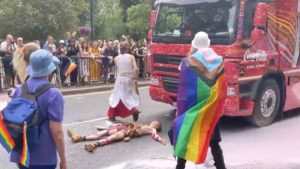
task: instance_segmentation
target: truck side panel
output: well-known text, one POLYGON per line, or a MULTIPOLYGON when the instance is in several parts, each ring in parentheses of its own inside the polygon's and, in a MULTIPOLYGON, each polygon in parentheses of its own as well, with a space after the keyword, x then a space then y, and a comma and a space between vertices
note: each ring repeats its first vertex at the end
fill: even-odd
POLYGON ((299 55, 300 43, 299 44, 300 36, 300 20, 299 22, 300 17, 299 12, 300 14, 300 2, 297 0, 291 0, 287 1, 282 0, 279 2, 280 8, 278 15, 278 19, 282 19, 281 25, 282 24, 283 30, 279 34, 280 36, 278 40, 279 41, 286 45, 286 48, 290 49, 290 52, 283 52, 284 50, 283 48, 279 48, 281 52, 283 57, 281 57, 282 63, 281 65, 285 75, 287 92, 286 93, 286 98, 285 110, 289 110, 300 107, 300 95, 299 97, 300 89, 300 59, 299 55), (291 25, 288 28, 287 24, 291 25), (285 25, 284 22, 282 22, 285 21, 285 25))

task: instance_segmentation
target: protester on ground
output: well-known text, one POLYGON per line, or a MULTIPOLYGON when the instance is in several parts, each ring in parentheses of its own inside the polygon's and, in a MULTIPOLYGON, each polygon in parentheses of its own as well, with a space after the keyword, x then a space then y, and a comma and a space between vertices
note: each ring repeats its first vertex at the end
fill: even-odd
POLYGON ((12 64, 13 54, 17 48, 17 47, 12 35, 8 34, 5 41, 1 43, 0 48, 1 53, 3 56, 3 61, 2 59, 5 74, 5 78, 6 86, 9 87, 15 87, 15 73, 12 64))
POLYGON ((54 40, 52 36, 50 34, 47 38, 47 41, 44 43, 43 48, 43 49, 47 50, 53 54, 57 53, 56 52, 56 45, 54 44, 54 40))
MULTIPOLYGON (((67 56, 70 60, 72 62, 78 65, 78 61, 79 47, 79 43, 74 40, 76 39, 71 39, 69 42, 69 46, 67 48, 67 56)), ((77 66, 76 69, 71 73, 70 77, 71 81, 71 85, 75 85, 77 84, 78 68, 77 66)))
MULTIPOLYGON (((67 165, 64 142, 64 137, 62 127, 63 116, 64 110, 64 100, 62 95, 57 88, 50 88, 45 92, 38 97, 37 100, 39 107, 40 113, 38 121, 38 124, 40 124, 40 135, 39 142, 33 147, 29 147, 30 153, 30 164, 29 169, 55 169, 57 164, 57 152, 60 157, 60 169, 66 169, 67 165)), ((56 68, 55 64, 59 61, 53 57, 48 51, 39 49, 31 54, 30 59, 30 64, 27 70, 30 78, 27 82, 29 92, 33 93, 35 91, 40 87, 48 83, 49 83, 47 75, 48 77, 56 68)), ((19 163, 21 154, 18 149, 14 149, 11 155, 11 162, 19 163)), ((14 98, 19 97, 22 92, 22 87, 19 87, 15 93, 14 98)), ((28 169, 22 166, 19 166, 20 169, 28 169)))
POLYGON ((146 135, 151 135, 154 140, 164 145, 166 145, 166 140, 160 137, 160 136, 156 133, 161 131, 161 123, 158 121, 153 121, 148 124, 149 125, 144 125, 131 123, 119 124, 115 124, 111 126, 107 129, 88 136, 82 136, 79 134, 75 133, 71 130, 68 130, 68 135, 71 139, 73 143, 98 140, 96 143, 92 144, 88 143, 89 144, 85 144, 85 150, 89 152, 93 152, 96 148, 110 144, 114 142, 121 141, 123 140, 127 142, 128 141, 132 138, 138 137, 146 135))
POLYGON ((99 48, 98 43, 99 42, 96 41, 92 42, 92 45, 90 49, 89 48, 89 53, 91 53, 93 58, 95 58, 89 61, 89 65, 90 79, 92 82, 97 81, 101 80, 100 79, 101 73, 100 65, 98 61, 95 59, 98 59, 99 60, 102 54, 99 48))
POLYGON ((89 61, 91 58, 91 53, 89 51, 89 47, 87 42, 85 40, 80 47, 80 80, 82 84, 85 84, 86 83, 89 76, 90 75, 88 67, 89 61))
POLYGON ((114 62, 118 70, 118 73, 114 88, 109 100, 110 107, 107 114, 110 120, 114 121, 117 116, 124 118, 129 117, 127 116, 133 115, 133 120, 136 121, 138 120, 139 111, 136 109, 139 105, 139 96, 137 92, 137 87, 135 82, 137 78, 138 69, 135 60, 134 56, 128 54, 129 46, 127 42, 122 42, 120 46, 120 55, 115 58, 114 62))
POLYGON ((14 69, 16 72, 18 83, 21 84, 25 82, 29 77, 26 71, 27 66, 29 65, 30 54, 37 50, 41 47, 37 44, 33 42, 29 42, 31 43, 27 43, 22 47, 24 48, 19 48, 14 54, 13 61, 12 61, 14 69))
POLYGON ((196 35, 192 43, 192 50, 189 56, 185 59, 183 59, 180 68, 180 76, 177 100, 177 116, 169 133, 171 142, 174 146, 174 154, 178 159, 176 169, 184 169, 185 167, 186 160, 199 164, 203 163, 205 161, 209 145, 210 145, 216 168, 219 169, 225 169, 225 165, 222 150, 219 144, 221 138, 219 128, 217 124, 221 116, 222 116, 226 92, 225 77, 223 67, 223 61, 222 57, 218 55, 210 48, 210 41, 206 32, 199 32, 196 35))

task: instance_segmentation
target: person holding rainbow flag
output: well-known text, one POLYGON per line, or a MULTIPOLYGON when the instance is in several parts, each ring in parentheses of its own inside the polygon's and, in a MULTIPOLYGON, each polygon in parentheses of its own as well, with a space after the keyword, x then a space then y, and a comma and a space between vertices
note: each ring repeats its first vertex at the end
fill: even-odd
POLYGON ((182 60, 180 67, 180 76, 177 100, 177 114, 170 131, 169 132, 170 140, 174 148, 174 154, 177 158, 177 164, 176 169, 184 169, 187 160, 199 164, 204 164, 209 145, 215 162, 216 169, 226 169, 225 165, 222 150, 219 144, 221 140, 220 132, 217 123, 222 115, 226 91, 224 70, 222 57, 216 54, 210 47, 210 41, 206 32, 198 32, 192 42, 192 48, 188 57, 182 60))
POLYGON ((57 154, 59 154, 60 160, 60 169, 67 169, 67 164, 65 151, 64 138, 62 127, 62 123, 64 114, 64 100, 61 92, 57 89, 51 86, 38 94, 37 90, 49 84, 48 77, 51 74, 56 70, 59 60, 54 58, 52 54, 46 50, 38 49, 31 54, 29 64, 26 70, 30 78, 21 86, 17 88, 12 99, 20 98, 33 92, 38 97, 35 97, 38 107, 37 126, 39 131, 38 138, 30 138, 38 141, 34 144, 30 144, 28 140, 30 140, 27 131, 28 127, 26 121, 24 124, 21 141, 17 141, 20 139, 13 140, 12 133, 16 136, 16 133, 10 132, 5 124, 3 114, 0 112, 0 143, 10 154, 10 161, 17 164, 19 169, 55 169, 58 162, 57 154))

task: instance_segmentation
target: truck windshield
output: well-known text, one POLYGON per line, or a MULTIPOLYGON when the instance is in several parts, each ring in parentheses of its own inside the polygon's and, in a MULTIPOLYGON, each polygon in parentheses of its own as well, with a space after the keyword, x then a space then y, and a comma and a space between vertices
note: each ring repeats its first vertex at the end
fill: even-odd
POLYGON ((239 0, 216 0, 212 2, 208 1, 190 4, 181 5, 173 4, 168 4, 164 3, 160 4, 159 9, 156 26, 154 32, 153 41, 158 41, 174 43, 190 43, 195 34, 200 31, 203 31, 208 33, 213 43, 224 44, 233 43, 236 37, 238 16, 239 12, 239 0))

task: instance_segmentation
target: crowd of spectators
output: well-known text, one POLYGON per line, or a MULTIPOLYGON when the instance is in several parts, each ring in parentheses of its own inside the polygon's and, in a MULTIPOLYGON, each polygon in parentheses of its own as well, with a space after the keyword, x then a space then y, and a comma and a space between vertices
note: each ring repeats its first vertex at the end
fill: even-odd
MULTIPOLYGON (((145 69, 145 58, 148 54, 149 51, 145 40, 136 41, 123 35, 119 40, 96 40, 92 41, 84 38, 75 39, 70 32, 67 32, 64 39, 56 40, 50 35, 49 35, 44 43, 42 43, 38 40, 34 41, 36 43, 43 49, 49 50, 52 54, 60 60, 60 65, 57 70, 55 76, 49 78, 51 81, 61 86, 74 85, 81 85, 90 84, 96 82, 113 83, 116 77, 117 70, 115 69, 113 59, 119 55, 120 49, 119 49, 121 41, 126 41, 130 44, 130 49, 129 53, 135 56, 137 64, 139 68, 139 77, 143 78, 147 75, 145 69), (63 72, 65 72, 66 68, 71 63, 75 63, 77 66, 75 70, 71 73, 70 77, 66 77, 63 72)), ((5 77, 4 80, 4 87, 14 87, 17 82, 18 84, 18 77, 15 73, 14 69, 12 65, 12 60, 14 56, 14 52, 19 49, 21 50, 24 44, 22 36, 15 39, 12 35, 8 34, 5 40, 1 43, 0 54, 5 77)))

